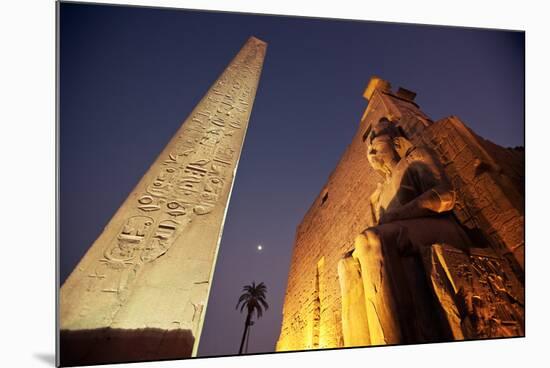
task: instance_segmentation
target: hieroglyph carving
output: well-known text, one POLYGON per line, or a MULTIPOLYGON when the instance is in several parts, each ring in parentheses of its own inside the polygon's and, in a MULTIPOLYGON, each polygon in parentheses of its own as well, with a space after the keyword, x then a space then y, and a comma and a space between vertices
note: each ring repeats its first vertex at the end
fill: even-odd
POLYGON ((450 246, 443 244, 437 244, 432 247, 429 259, 430 274, 433 288, 450 326, 454 339, 492 338, 497 337, 524 336, 524 293, 522 285, 517 279, 505 260, 499 257, 493 250, 476 248, 470 249, 469 254, 450 246))
POLYGON ((116 292, 121 300, 125 297, 125 291, 139 270, 142 264, 154 261, 168 251, 177 237, 196 216, 208 215, 219 200, 223 189, 232 179, 236 156, 240 149, 237 142, 227 138, 236 135, 244 135, 240 132, 248 117, 252 87, 247 81, 257 79, 260 71, 258 61, 263 59, 264 48, 252 48, 248 54, 239 56, 227 69, 185 123, 182 131, 178 133, 173 149, 165 155, 162 165, 157 174, 135 202, 135 206, 144 216, 130 216, 119 233, 105 250, 104 257, 98 261, 98 272, 103 272, 104 277, 89 276, 97 283, 108 284, 112 283, 113 276, 106 275, 119 273, 118 284, 100 288, 106 292, 116 292))
MULTIPOLYGON (((181 293, 188 289, 191 294, 206 295, 219 237, 232 184, 257 87, 265 54, 266 44, 252 36, 195 108, 142 179, 64 284, 61 291, 61 329, 93 328, 111 325, 117 312, 129 299, 134 285, 146 265, 155 263, 175 246, 183 246, 187 238, 182 236, 193 222, 199 222, 202 230, 210 235, 204 241, 193 238, 193 247, 204 249, 202 255, 196 261, 188 256, 179 256, 183 262, 196 262, 189 265, 199 269, 179 270, 177 276, 169 266, 166 272, 168 278, 179 278, 177 284, 181 293), (214 211, 216 215, 210 219, 209 215, 214 211)), ((201 302, 195 302, 192 325, 200 318, 205 301, 201 295, 201 302)))

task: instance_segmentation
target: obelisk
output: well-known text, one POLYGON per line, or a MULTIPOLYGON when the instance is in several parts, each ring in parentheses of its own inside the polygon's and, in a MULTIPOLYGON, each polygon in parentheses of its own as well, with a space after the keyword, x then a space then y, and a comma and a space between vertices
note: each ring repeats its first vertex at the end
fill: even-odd
POLYGON ((115 214, 63 285, 60 292, 60 356, 62 365, 71 365, 190 357, 196 354, 225 217, 239 159, 261 72, 267 44, 257 38, 251 37, 191 113, 115 214))

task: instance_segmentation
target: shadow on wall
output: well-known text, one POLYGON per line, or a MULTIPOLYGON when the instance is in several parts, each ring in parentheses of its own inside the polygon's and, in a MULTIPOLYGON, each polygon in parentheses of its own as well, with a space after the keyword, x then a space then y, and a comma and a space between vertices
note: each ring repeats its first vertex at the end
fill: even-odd
POLYGON ((155 328, 135 329, 117 329, 107 328, 84 330, 62 330, 60 340, 60 361, 62 366, 71 366, 97 364, 132 362, 155 360, 191 358, 194 338, 190 330, 179 329, 175 330, 167 330, 155 328))

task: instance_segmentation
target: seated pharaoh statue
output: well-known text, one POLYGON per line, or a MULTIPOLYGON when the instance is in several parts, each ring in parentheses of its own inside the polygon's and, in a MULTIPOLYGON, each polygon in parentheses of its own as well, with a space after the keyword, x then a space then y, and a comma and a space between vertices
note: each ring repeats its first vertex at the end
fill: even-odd
POLYGON ((365 141, 369 163, 383 178, 370 198, 372 218, 368 221, 369 227, 356 237, 353 250, 340 259, 338 273, 342 296, 342 325, 345 346, 352 346, 415 343, 442 339, 436 332, 430 331, 433 311, 429 304, 431 298, 427 280, 420 258, 421 253, 434 244, 446 244, 467 252, 471 245, 470 240, 452 214, 456 195, 435 156, 426 149, 413 146, 398 126, 384 117, 367 132, 365 141))

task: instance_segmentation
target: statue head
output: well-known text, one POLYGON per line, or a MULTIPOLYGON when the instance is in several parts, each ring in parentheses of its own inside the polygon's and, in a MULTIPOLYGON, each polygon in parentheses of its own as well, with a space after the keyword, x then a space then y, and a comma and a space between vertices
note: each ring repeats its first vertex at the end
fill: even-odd
POLYGON ((369 162, 374 169, 385 174, 390 174, 392 169, 399 161, 403 157, 408 153, 412 145, 405 137, 403 132, 396 124, 391 122, 386 118, 382 118, 377 124, 373 126, 367 134, 366 142, 367 146, 367 157, 369 162))

